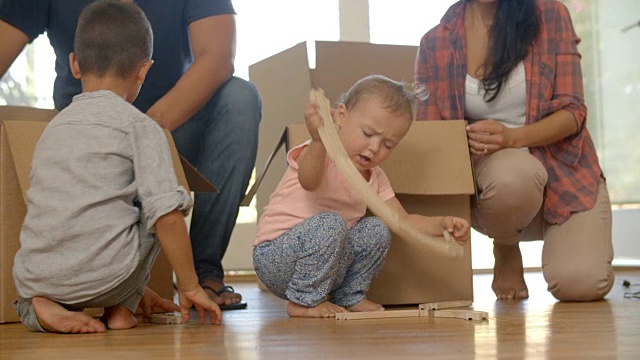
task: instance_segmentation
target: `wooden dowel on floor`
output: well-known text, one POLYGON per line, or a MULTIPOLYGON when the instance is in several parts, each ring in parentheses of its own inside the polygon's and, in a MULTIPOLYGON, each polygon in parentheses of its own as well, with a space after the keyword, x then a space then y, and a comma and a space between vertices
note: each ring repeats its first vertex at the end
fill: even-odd
POLYGON ((467 307, 471 306, 473 302, 470 300, 459 300, 455 301, 449 301, 429 303, 419 304, 419 310, 435 310, 453 308, 463 307, 467 307))
POLYGON ((150 321, 151 323, 162 324, 181 324, 182 322, 182 318, 181 314, 177 313, 159 313, 157 314, 152 314, 150 317, 150 321))
POLYGON ((488 320, 488 312, 469 310, 436 310, 431 312, 433 317, 455 318, 478 321, 488 320))
POLYGON ((411 309, 407 310, 388 310, 382 311, 362 312, 358 312, 336 313, 336 320, 354 320, 369 319, 392 318, 413 317, 417 317, 421 316, 421 310, 416 310, 411 309))

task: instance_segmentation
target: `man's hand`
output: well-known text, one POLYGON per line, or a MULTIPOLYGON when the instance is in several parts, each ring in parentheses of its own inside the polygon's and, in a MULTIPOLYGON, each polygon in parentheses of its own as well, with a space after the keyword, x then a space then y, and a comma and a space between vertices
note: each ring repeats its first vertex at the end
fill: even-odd
POLYGON ((180 307, 171 301, 163 298, 159 296, 156 292, 152 290, 148 287, 145 287, 144 294, 140 302, 139 307, 143 312, 143 320, 148 321, 150 317, 153 313, 160 313, 169 312, 180 311, 180 307))

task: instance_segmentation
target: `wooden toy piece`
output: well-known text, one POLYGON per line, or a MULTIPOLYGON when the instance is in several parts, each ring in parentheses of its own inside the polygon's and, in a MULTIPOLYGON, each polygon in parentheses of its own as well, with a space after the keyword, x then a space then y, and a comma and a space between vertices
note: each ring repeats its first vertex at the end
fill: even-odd
POLYGON ((467 320, 472 320, 477 321, 488 320, 488 312, 469 310, 436 310, 431 312, 433 317, 457 318, 467 320))
POLYGON ((330 158, 334 161, 336 166, 343 174, 352 188, 364 201, 371 212, 383 220, 389 229, 415 248, 446 256, 462 256, 464 251, 463 247, 455 241, 447 241, 442 238, 429 236, 420 232, 412 226, 401 221, 398 214, 391 209, 380 199, 372 188, 367 183, 349 158, 340 140, 331 116, 330 102, 325 96, 322 90, 311 89, 310 94, 310 99, 318 104, 320 115, 323 121, 323 126, 317 130, 330 158))
POLYGON ((150 318, 150 322, 152 323, 161 324, 181 324, 182 322, 182 318, 181 314, 177 313, 160 313, 158 314, 152 314, 150 318))
POLYGON ((424 316, 420 310, 408 309, 410 310, 388 310, 382 311, 360 312, 355 312, 337 313, 335 317, 337 321, 338 320, 354 320, 371 319, 392 318, 415 317, 424 316))
POLYGON ((463 307, 467 307, 471 306, 473 302, 470 300, 457 300, 455 301, 449 301, 439 302, 420 304, 419 307, 420 310, 434 310, 454 308, 463 307))

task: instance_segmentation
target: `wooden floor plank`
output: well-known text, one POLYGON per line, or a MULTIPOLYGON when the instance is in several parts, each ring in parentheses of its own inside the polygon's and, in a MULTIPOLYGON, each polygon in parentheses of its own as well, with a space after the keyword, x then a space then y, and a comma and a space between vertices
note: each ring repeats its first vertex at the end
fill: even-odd
POLYGON ((337 321, 333 319, 313 319, 289 318, 286 314, 286 302, 258 288, 256 283, 232 283, 236 290, 241 292, 249 305, 247 310, 223 311, 223 326, 191 324, 141 324, 138 328, 90 335, 58 335, 29 332, 22 324, 0 325, 0 359, 128 359, 149 358, 284 359, 295 358, 316 359, 375 358, 380 359, 413 358, 531 358, 637 358, 640 350, 640 300, 623 298, 622 280, 627 279, 633 284, 640 284, 640 271, 620 275, 612 292, 605 301, 589 303, 558 303, 546 292, 546 285, 540 273, 526 273, 531 298, 525 301, 496 301, 490 289, 491 275, 475 275, 473 310, 487 312, 491 321, 464 321, 457 319, 426 317, 375 319, 365 321, 337 321))
POLYGON ((421 316, 421 311, 416 308, 414 309, 392 310, 382 311, 360 312, 353 312, 339 313, 335 315, 336 320, 362 320, 379 319, 398 318, 413 317, 417 317, 421 316))

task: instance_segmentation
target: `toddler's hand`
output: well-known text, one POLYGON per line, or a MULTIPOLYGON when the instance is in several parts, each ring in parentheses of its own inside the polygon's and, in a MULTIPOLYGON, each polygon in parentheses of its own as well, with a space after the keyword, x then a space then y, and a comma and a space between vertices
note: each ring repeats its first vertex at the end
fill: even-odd
POLYGON ((468 222, 461 218, 448 216, 443 218, 441 223, 441 227, 443 231, 448 231, 459 244, 464 245, 470 240, 470 226, 468 222))
POLYGON ((190 317, 190 310, 192 306, 195 306, 201 323, 205 324, 205 312, 209 313, 212 324, 221 324, 222 318, 221 311, 218 305, 212 300, 208 296, 204 290, 199 285, 196 289, 188 291, 179 291, 179 301, 184 324, 188 322, 190 317))
POLYGON ((305 105, 304 111, 304 115, 307 128, 310 135, 313 141, 321 141, 318 131, 323 125, 323 121, 319 113, 319 107, 317 103, 311 101, 305 105))

